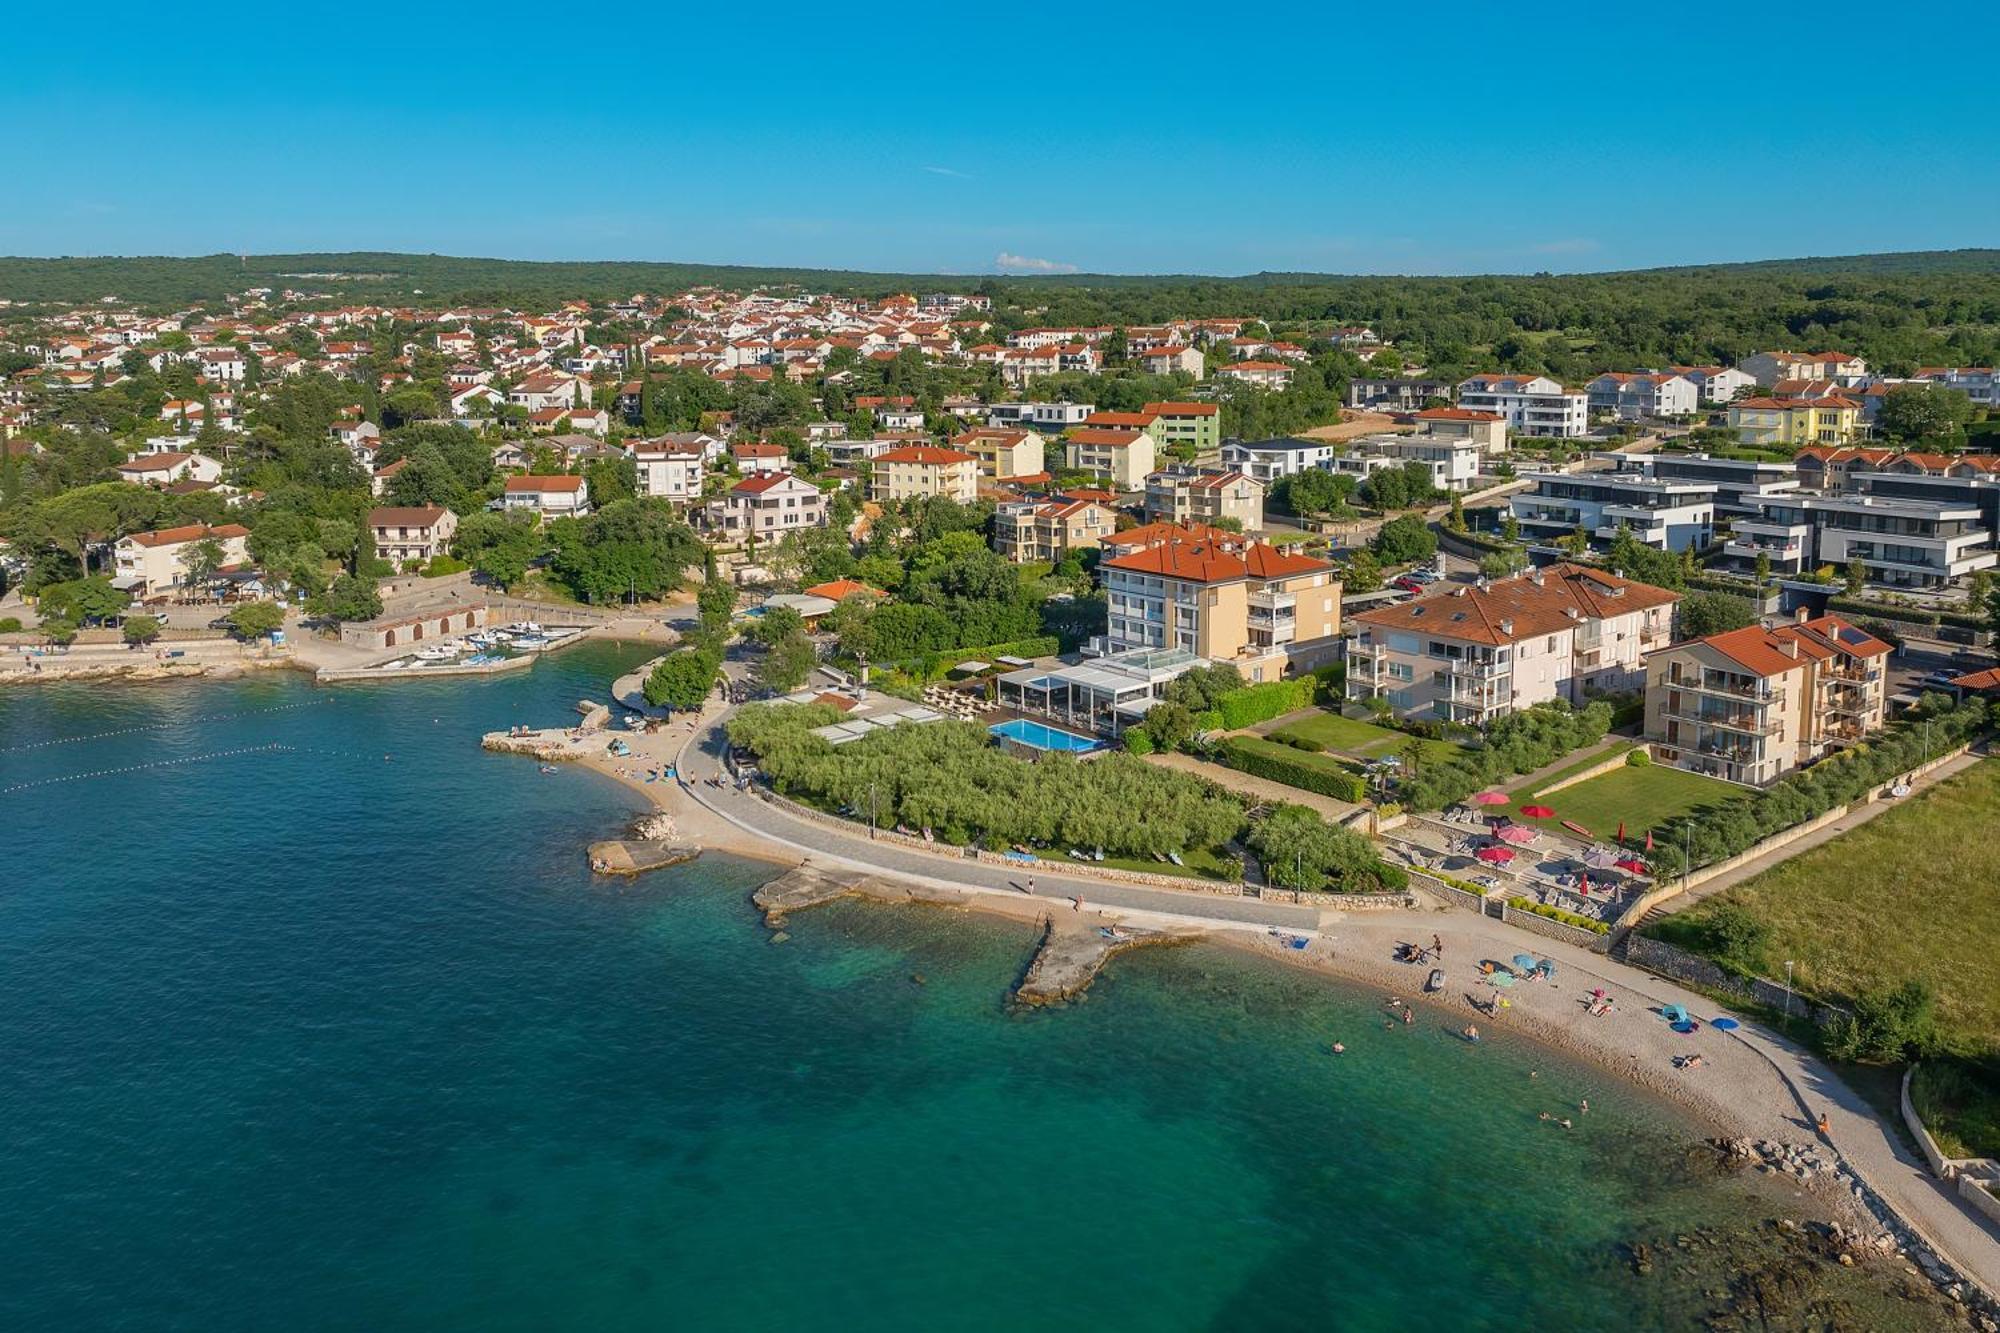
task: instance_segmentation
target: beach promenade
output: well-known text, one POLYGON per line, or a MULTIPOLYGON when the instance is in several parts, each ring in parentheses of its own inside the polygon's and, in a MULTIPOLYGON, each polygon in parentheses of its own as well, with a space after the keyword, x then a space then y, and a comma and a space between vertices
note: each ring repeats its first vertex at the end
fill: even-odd
MULTIPOLYGON (((865 829, 848 830, 802 817, 733 785, 704 785, 720 773, 728 708, 717 700, 697 719, 656 733, 634 760, 676 763, 691 785, 645 784, 640 788, 676 817, 683 835, 713 848, 783 863, 899 877, 958 893, 969 906, 1066 914, 1074 897, 1107 920, 1174 929, 1201 927, 1217 941, 1383 988, 1385 995, 1418 1000, 1424 970, 1393 961, 1398 943, 1444 938, 1449 984, 1442 996, 1422 1003, 1451 1026, 1469 1021, 1524 1033, 1678 1101, 1728 1136, 1808 1147, 1825 1144, 1884 1206, 1989 1301, 2000 1302, 2000 1230, 1970 1213, 1878 1117, 1868 1102, 1811 1053, 1749 1021, 1731 1034, 1705 1027, 1692 1037, 1676 1035, 1658 1015, 1661 1005, 1679 1004, 1698 1016, 1720 1013, 1714 1002, 1634 967, 1485 918, 1449 909, 1347 913, 1249 897, 1112 882, 1049 861, 1017 870, 870 840, 865 829), (1504 961, 1523 951, 1557 964, 1557 984, 1518 986, 1502 993, 1473 983, 1480 959, 1504 961), (1610 1016, 1587 1013, 1587 993, 1599 987, 1615 1000, 1610 1016), (1280 947, 1273 929, 1313 936, 1304 952, 1280 947), (1489 1018, 1483 1006, 1504 993, 1508 1006, 1489 1018), (1677 1069, 1676 1058, 1700 1053, 1700 1068, 1677 1069), (1830 1133, 1821 1141, 1814 1123, 1824 1114, 1830 1133), (1039 904, 1026 902, 1029 873, 1039 904)), ((632 763, 599 759, 593 765, 631 782, 632 763)), ((1858 1206, 1845 1180, 1836 1187, 1858 1206)))

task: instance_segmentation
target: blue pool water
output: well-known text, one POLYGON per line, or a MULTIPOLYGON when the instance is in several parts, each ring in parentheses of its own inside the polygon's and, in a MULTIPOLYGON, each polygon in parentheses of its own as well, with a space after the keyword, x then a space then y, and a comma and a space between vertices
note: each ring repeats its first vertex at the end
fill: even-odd
POLYGON ((1026 719, 1014 719, 989 727, 991 734, 1041 750, 1079 753, 1098 749, 1101 743, 1096 739, 1079 735, 1026 719))

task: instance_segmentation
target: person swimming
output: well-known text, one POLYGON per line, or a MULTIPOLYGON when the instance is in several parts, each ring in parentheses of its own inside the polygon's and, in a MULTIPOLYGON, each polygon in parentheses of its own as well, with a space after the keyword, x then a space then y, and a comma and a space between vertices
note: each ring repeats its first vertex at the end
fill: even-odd
POLYGON ((1476 1025, 1469 1024, 1461 1031, 1461 1036, 1466 1040, 1470 1042, 1478 1042, 1480 1039, 1480 1035, 1476 1025))
POLYGON ((1346 1048, 1342 1042, 1336 1041, 1332 1043, 1331 1052, 1335 1054, 1344 1054, 1346 1048))

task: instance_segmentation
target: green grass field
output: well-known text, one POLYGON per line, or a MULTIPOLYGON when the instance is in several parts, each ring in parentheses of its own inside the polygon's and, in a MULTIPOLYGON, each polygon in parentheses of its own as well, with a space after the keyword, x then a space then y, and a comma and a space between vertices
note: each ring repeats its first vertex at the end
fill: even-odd
MULTIPOLYGON (((1096 864, 1130 871, 1204 879, 1226 880, 1232 877, 1225 865, 1225 855, 1218 849, 1199 848, 1182 853, 1183 865, 1157 862, 1147 858, 1122 858, 1107 856, 1105 860, 1096 864)), ((1058 855, 1045 858, 1060 869, 1058 855)), ((1060 861, 1067 861, 1067 857, 1060 857, 1060 861)))
POLYGON ((1862 826, 1661 922, 1658 934, 1679 944, 1700 940, 1704 920, 1726 902, 1743 906, 1772 928, 1764 975, 1782 977, 1784 959, 1794 960, 1801 989, 1842 997, 1921 976, 1938 989, 1940 1017, 1952 1039, 1972 1049, 2000 1046, 2000 842, 2000 760, 1987 760, 1862 826))
MULTIPOLYGON (((1538 793, 1564 775, 1560 772, 1540 782, 1515 788, 1509 795, 1515 807, 1533 800, 1554 809, 1558 820, 1572 821, 1589 830, 1593 836, 1607 840, 1615 837, 1620 822, 1624 821, 1629 841, 1643 839, 1645 832, 1689 811, 1743 797, 1743 788, 1666 766, 1650 765, 1640 767, 1624 766, 1596 778, 1543 796, 1538 793)), ((1598 754, 1567 769, 1572 772, 1602 761, 1609 754, 1598 754)))
MULTIPOLYGON (((1271 739, 1303 738, 1317 741, 1329 750, 1360 759, 1384 759, 1397 755, 1413 738, 1403 732, 1326 712, 1287 725, 1270 734, 1271 739)), ((1463 747, 1449 741, 1422 740, 1422 763, 1453 759, 1463 752, 1463 747)))

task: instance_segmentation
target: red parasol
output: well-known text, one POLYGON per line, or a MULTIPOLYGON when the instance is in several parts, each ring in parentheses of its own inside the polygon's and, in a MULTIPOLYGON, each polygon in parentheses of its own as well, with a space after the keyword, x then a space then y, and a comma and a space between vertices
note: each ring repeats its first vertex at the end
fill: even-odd
POLYGON ((1634 874, 1643 874, 1647 872, 1647 866, 1645 862, 1637 858, 1628 857, 1615 862, 1616 868, 1634 874))
POLYGON ((1626 836, 1626 823, 1621 819, 1618 826, 1616 842, 1622 845, 1626 836))
POLYGON ((1520 825, 1507 825, 1497 830, 1493 835, 1504 842, 1519 845, 1530 843, 1538 836, 1536 830, 1520 825))
POLYGON ((1649 829, 1645 839, 1644 850, 1650 852, 1654 850, 1653 832, 1649 829))
POLYGON ((1476 859, 1497 865, 1504 865, 1514 859, 1516 853, 1509 848, 1497 846, 1479 849, 1475 854, 1476 859))
POLYGON ((1476 794, 1470 798, 1472 804, 1482 806, 1505 805, 1509 799, 1505 793, 1497 791, 1485 791, 1476 794))
POLYGON ((1520 813, 1534 819, 1546 819, 1554 817, 1555 811, 1551 808, 1544 805, 1529 804, 1520 807, 1520 813))

